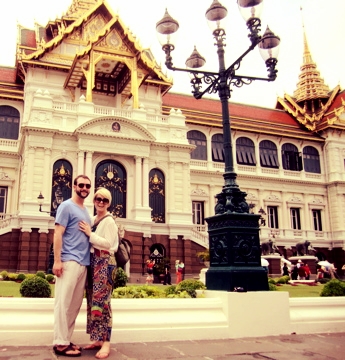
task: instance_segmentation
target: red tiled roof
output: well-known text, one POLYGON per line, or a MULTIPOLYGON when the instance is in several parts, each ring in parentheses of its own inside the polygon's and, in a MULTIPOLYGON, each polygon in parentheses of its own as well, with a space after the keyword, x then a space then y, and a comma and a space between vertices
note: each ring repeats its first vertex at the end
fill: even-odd
POLYGON ((33 48, 36 48, 36 35, 34 30, 25 29, 21 29, 20 36, 20 44, 21 46, 25 46, 33 48))
POLYGON ((16 68, 10 67, 0 67, 0 82, 3 82, 15 84, 16 82, 16 68))
MULTIPOLYGON (((242 104, 229 102, 229 108, 232 129, 236 129, 244 131, 260 133, 268 133, 276 135, 281 135, 299 138, 307 138, 311 140, 319 140, 320 138, 316 133, 312 133, 304 127, 295 119, 291 115, 284 111, 275 109, 264 108, 242 104)), ((198 100, 189 95, 173 93, 166 93, 163 98, 163 113, 168 114, 171 108, 180 109, 186 118, 186 122, 191 124, 221 127, 222 123, 221 102, 217 99, 209 99, 205 98, 198 100)))
POLYGON ((345 90, 344 90, 340 92, 339 92, 335 98, 331 106, 330 107, 327 111, 327 113, 334 111, 337 108, 341 107, 343 105, 342 103, 342 99, 345 100, 345 90))
MULTIPOLYGON (((230 118, 237 118, 261 120, 283 123, 287 125, 296 126, 297 122, 288 114, 283 111, 274 109, 255 107, 255 106, 229 102, 230 118)), ((167 93, 163 98, 163 106, 171 107, 177 109, 185 109, 221 115, 221 103, 219 100, 211 99, 206 99, 196 100, 193 96, 174 93, 167 93)))

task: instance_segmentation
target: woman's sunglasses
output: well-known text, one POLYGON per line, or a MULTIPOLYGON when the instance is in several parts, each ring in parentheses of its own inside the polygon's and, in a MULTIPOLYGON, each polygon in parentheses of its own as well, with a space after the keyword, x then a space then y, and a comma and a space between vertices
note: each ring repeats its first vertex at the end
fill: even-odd
POLYGON ((82 187, 83 189, 85 185, 86 189, 90 189, 91 187, 91 185, 89 184, 80 183, 76 185, 78 186, 78 187, 82 189, 82 187))
POLYGON ((109 202, 109 200, 105 198, 102 198, 99 197, 95 198, 95 201, 100 202, 98 203, 103 202, 104 204, 108 204, 109 202))

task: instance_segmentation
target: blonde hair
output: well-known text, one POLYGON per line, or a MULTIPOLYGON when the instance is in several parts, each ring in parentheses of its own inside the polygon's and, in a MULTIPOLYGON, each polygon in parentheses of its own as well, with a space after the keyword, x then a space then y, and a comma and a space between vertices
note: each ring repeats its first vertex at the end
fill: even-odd
POLYGON ((110 191, 108 189, 101 187, 99 187, 96 191, 93 198, 93 201, 95 201, 96 197, 101 196, 109 200, 109 204, 111 204, 112 200, 112 197, 110 191))

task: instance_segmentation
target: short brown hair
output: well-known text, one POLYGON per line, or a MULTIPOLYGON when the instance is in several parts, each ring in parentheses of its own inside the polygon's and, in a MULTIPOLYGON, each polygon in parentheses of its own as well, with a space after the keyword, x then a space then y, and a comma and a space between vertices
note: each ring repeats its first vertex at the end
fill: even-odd
POLYGON ((91 181, 89 177, 85 175, 78 175, 74 180, 74 185, 77 185, 79 177, 80 178, 86 179, 90 181, 90 185, 91 183, 91 181))

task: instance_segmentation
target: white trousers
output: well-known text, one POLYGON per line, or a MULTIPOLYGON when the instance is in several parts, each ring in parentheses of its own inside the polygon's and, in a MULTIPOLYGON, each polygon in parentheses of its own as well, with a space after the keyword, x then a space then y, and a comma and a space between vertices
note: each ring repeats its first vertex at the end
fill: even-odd
POLYGON ((63 262, 63 272, 60 277, 56 277, 55 288, 54 322, 54 336, 53 345, 68 345, 70 344, 75 325, 75 322, 77 317, 83 300, 84 294, 87 271, 85 266, 83 266, 74 261, 63 262))

